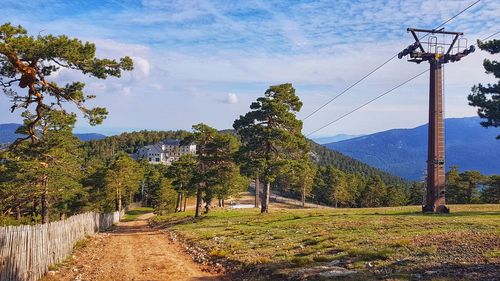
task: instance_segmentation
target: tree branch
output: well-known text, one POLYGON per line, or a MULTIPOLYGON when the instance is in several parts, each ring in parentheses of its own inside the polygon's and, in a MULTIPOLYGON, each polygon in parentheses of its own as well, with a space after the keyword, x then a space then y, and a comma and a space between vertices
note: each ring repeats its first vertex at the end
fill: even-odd
POLYGON ((2 81, 0 81, 0 85, 5 88, 13 86, 12 85, 12 83, 19 81, 20 81, 20 78, 18 79, 11 80, 5 83, 2 81))

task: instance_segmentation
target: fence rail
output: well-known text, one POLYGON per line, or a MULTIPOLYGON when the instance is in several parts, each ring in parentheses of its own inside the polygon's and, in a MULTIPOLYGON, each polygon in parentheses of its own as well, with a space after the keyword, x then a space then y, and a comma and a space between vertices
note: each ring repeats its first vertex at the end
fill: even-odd
POLYGON ((82 214, 73 216, 67 219, 46 224, 13 226, 0 227, 0 280, 11 281, 35 281, 41 278, 48 270, 49 266, 59 263, 66 257, 71 254, 74 246, 77 242, 87 236, 110 228, 114 223, 118 222, 123 213, 116 212, 112 213, 101 214, 92 212, 82 214))
POLYGON ((282 203, 295 206, 309 208, 328 209, 333 207, 306 202, 305 202, 304 206, 301 201, 295 199, 289 198, 275 194, 270 194, 270 200, 278 203, 282 203))

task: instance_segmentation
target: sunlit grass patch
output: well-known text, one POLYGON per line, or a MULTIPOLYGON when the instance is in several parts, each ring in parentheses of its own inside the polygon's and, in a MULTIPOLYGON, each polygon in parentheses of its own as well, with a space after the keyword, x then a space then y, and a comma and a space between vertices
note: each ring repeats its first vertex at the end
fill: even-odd
POLYGON ((268 214, 260 214, 257 209, 227 210, 217 210, 199 219, 194 219, 190 213, 179 213, 153 219, 157 225, 166 227, 186 238, 188 241, 204 249, 212 256, 229 260, 235 262, 247 270, 253 266, 263 267, 279 273, 293 274, 304 268, 326 265, 333 262, 343 267, 351 268, 372 275, 374 266, 379 272, 394 272, 394 276, 412 276, 410 272, 431 263, 442 264, 451 260, 457 264, 489 261, 493 262, 498 261, 498 255, 491 241, 500 241, 500 205, 451 205, 453 213, 445 215, 423 215, 418 206, 387 208, 353 209, 288 209, 273 210, 268 214), (442 251, 443 243, 452 243, 458 246, 442 251), (473 251, 461 248, 470 246, 473 251))
POLYGON ((488 261, 499 260, 500 262, 500 249, 496 249, 496 250, 489 251, 485 253, 484 254, 485 259, 488 261))
POLYGON ((140 216, 148 213, 152 213, 154 210, 153 208, 147 207, 139 207, 141 208, 136 208, 125 212, 125 216, 122 219, 122 221, 131 221, 136 219, 140 216))

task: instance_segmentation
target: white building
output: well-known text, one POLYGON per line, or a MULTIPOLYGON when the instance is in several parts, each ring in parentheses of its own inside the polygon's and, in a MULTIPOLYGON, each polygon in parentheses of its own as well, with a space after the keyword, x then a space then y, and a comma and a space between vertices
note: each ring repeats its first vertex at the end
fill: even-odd
POLYGON ((146 159, 149 163, 154 164, 159 164, 170 165, 177 160, 183 155, 196 153, 196 144, 181 145, 181 140, 168 139, 161 142, 151 145, 146 146, 139 149, 137 153, 137 158, 142 159, 146 159))

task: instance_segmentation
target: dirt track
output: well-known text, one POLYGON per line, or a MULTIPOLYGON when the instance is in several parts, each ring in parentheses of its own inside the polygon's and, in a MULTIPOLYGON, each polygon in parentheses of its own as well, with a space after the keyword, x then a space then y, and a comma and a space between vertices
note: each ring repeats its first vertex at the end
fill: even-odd
POLYGON ((100 234, 91 238, 89 244, 76 252, 70 265, 63 268, 58 272, 43 280, 85 280, 139 280, 143 281, 156 280, 218 280, 222 277, 203 271, 179 245, 169 241, 164 234, 148 227, 146 219, 148 215, 144 215, 139 220, 128 222, 120 222, 115 232, 100 234))

